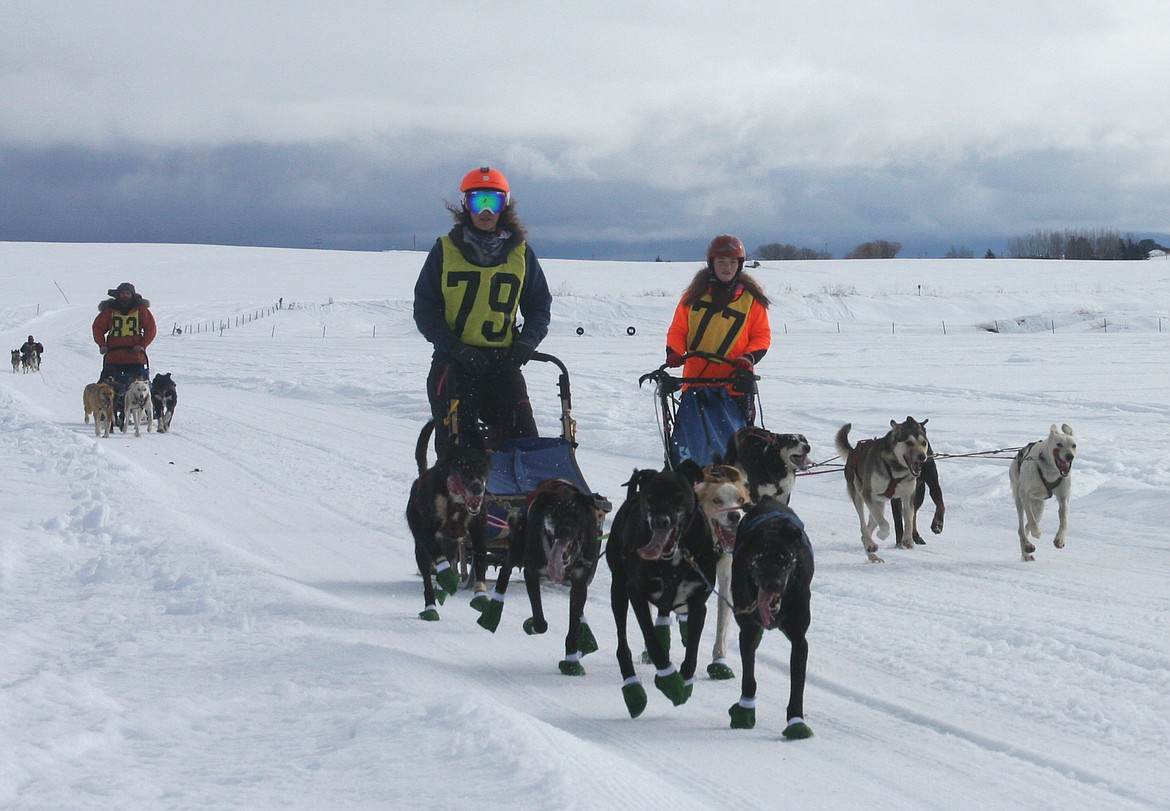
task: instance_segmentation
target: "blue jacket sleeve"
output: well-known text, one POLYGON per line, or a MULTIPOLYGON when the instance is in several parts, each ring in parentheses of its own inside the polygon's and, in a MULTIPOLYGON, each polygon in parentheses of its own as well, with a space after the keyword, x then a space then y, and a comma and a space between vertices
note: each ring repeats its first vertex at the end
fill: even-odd
POLYGON ((542 267, 531 247, 526 247, 526 264, 525 283, 521 293, 520 304, 520 311, 523 317, 523 323, 520 338, 536 347, 547 335, 551 319, 551 307, 552 299, 542 267))
POLYGON ((446 321, 445 312, 445 302, 441 289, 443 249, 440 241, 436 240, 435 244, 428 255, 421 270, 415 286, 413 309, 414 320, 419 331, 437 352, 448 352, 459 342, 446 321))

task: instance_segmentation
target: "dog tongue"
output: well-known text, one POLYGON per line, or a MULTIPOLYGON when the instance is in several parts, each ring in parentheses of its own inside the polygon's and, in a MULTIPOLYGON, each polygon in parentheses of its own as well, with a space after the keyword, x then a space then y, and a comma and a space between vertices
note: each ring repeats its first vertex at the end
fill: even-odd
POLYGON ((565 557, 568 550, 568 541, 557 541, 552 548, 549 554, 547 572, 550 582, 558 584, 564 582, 565 572, 565 557))
POLYGON ((645 560, 654 560, 660 558, 664 549, 665 549, 673 537, 673 529, 667 529, 665 530, 655 530, 652 534, 651 541, 637 551, 638 555, 645 560))
POLYGON ((1052 456, 1061 476, 1068 476, 1071 466, 1071 462, 1059 455, 1055 454, 1052 456))
POLYGON ((777 597, 775 593, 768 592, 761 589, 758 592, 758 612, 761 623, 765 629, 771 628, 773 620, 773 604, 777 597))

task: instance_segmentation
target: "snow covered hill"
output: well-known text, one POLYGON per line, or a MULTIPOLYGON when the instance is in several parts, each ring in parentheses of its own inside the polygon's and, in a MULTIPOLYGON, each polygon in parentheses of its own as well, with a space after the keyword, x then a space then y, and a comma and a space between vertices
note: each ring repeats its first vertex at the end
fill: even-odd
MULTIPOLYGON (((47 347, 40 374, 0 374, 0 640, 0 806, 16 808, 424 808, 503 804, 516 808, 1061 808, 1164 808, 1170 789, 1164 766, 1170 751, 1170 546, 1164 528, 1170 495, 1169 262, 1095 263, 971 260, 769 263, 753 271, 772 297, 773 349, 759 367, 765 427, 807 434, 818 462, 832 459, 835 430, 851 421, 855 437, 883 434, 891 419, 928 418, 947 498, 946 530, 912 551, 883 546, 884 566, 867 563, 840 474, 802 476, 793 499, 817 553, 806 711, 815 738, 784 742, 788 643, 776 633, 762 641, 757 728, 731 731, 727 713, 740 684, 699 679, 690 702, 677 708, 651 688, 646 714, 631 721, 622 702, 604 566, 592 588, 587 612, 601 645, 581 679, 558 674, 568 594, 545 585, 550 633, 529 638, 520 627, 529 612, 522 588, 511 588, 499 632, 481 630, 463 594, 446 601, 439 624, 418 621, 423 599, 403 513, 426 403, 424 381, 430 352, 411 321, 412 287, 424 255, 183 246, 0 243, 0 331, 13 349, 31 332, 47 347), (153 372, 173 372, 180 398, 171 435, 95 437, 82 420, 81 389, 101 368, 88 328, 106 289, 128 279, 151 301, 161 332, 150 352, 153 372), (1005 459, 961 456, 1040 440, 1052 422, 1069 422, 1079 437, 1068 548, 1054 550, 1055 508, 1045 517, 1035 563, 1020 562, 1005 459)), ((663 462, 653 396, 636 378, 660 364, 669 314, 698 264, 544 261, 555 297, 552 332, 542 348, 564 359, 572 375, 581 469, 592 486, 618 504, 630 471, 663 462)), ((535 364, 527 373, 542 430, 556 430, 555 377, 535 364)))

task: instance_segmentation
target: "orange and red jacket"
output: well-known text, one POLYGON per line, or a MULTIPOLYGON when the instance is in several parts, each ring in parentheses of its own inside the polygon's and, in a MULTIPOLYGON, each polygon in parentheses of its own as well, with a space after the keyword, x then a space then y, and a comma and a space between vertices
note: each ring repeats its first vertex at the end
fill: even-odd
MULTIPOLYGON (((770 347, 771 333, 767 310, 741 285, 732 300, 721 311, 713 311, 710 291, 688 306, 681 301, 676 308, 667 336, 667 347, 681 355, 688 352, 701 351, 717 354, 732 360, 747 355, 754 365, 770 347)), ((689 358, 683 365, 683 377, 729 377, 736 367, 702 358, 689 358)))
POLYGON ((99 313, 92 325, 93 339, 98 346, 107 348, 102 363, 109 364, 148 364, 145 350, 155 338, 157 331, 155 320, 149 309, 149 302, 137 295, 129 308, 124 310, 116 299, 102 301, 99 305, 99 313), (133 347, 140 347, 137 352, 133 347))

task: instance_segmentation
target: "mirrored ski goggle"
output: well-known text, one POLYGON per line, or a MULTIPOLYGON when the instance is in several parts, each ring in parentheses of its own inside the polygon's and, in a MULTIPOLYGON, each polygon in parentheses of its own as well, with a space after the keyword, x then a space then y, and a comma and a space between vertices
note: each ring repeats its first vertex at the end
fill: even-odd
POLYGON ((499 214, 505 206, 507 196, 504 192, 493 190, 478 190, 467 193, 466 198, 466 206, 471 213, 477 215, 485 211, 495 214, 499 214))

